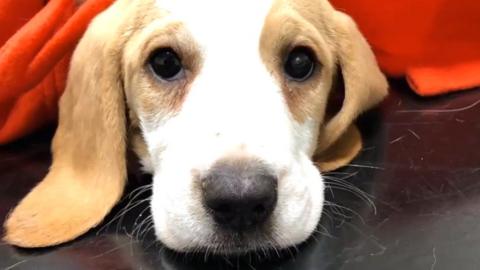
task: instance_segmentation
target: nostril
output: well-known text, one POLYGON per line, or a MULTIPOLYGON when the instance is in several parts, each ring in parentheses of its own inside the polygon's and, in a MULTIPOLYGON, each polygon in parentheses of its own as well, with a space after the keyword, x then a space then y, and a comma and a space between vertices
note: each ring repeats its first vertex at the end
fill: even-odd
POLYGON ((219 213, 230 213, 232 210, 230 206, 226 204, 222 204, 215 206, 211 207, 212 210, 219 213))
POLYGON ((220 214, 224 215, 228 215, 233 213, 233 210, 231 206, 227 204, 218 204, 220 205, 209 206, 209 207, 212 211, 217 213, 220 214))
POLYGON ((216 221, 222 223, 229 223, 235 216, 235 212, 231 205, 225 203, 213 205, 208 205, 208 203, 207 202, 207 207, 210 211, 209 212, 214 216, 216 221))
POLYGON ((253 208, 253 212, 258 215, 261 215, 265 213, 266 211, 266 209, 264 205, 263 204, 259 204, 257 205, 253 208))

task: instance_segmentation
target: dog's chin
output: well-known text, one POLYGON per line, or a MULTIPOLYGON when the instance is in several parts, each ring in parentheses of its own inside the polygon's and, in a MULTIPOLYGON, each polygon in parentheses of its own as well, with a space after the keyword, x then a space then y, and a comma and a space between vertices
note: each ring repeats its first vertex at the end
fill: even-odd
POLYGON ((290 231, 284 229, 276 230, 280 227, 272 223, 268 223, 260 228, 243 232, 239 232, 223 229, 213 225, 208 233, 202 232, 196 234, 186 231, 182 232, 180 238, 174 237, 179 235, 180 232, 176 230, 169 233, 165 231, 161 232, 157 230, 155 232, 158 240, 169 249, 179 253, 231 256, 243 256, 251 253, 266 254, 274 253, 277 254, 281 251, 294 247, 308 240, 314 232, 318 224, 319 218, 316 213, 312 213, 309 221, 304 224, 299 224, 290 231))
POLYGON ((294 247, 306 241, 314 232, 318 224, 320 217, 320 213, 310 213, 308 220, 304 223, 290 224, 289 229, 278 224, 266 224, 260 228, 253 230, 242 232, 238 232, 222 229, 217 227, 211 223, 201 225, 202 229, 197 231, 196 233, 180 222, 175 226, 169 226, 169 229, 159 230, 157 226, 155 232, 158 241, 171 250, 180 253, 237 256, 241 256, 251 253, 268 254, 272 252, 277 253, 282 250, 294 247))
POLYGON ((206 241, 204 245, 187 249, 187 250, 182 251, 186 253, 199 253, 219 255, 230 255, 234 256, 239 255, 243 255, 252 252, 279 249, 279 244, 269 234, 258 231, 252 232, 237 233, 231 232, 223 232, 219 231, 206 241))
POLYGON ((302 241, 286 243, 281 241, 267 231, 259 230, 239 233, 219 230, 203 241, 195 243, 195 245, 178 247, 175 243, 169 243, 160 239, 169 249, 179 253, 231 256, 241 256, 253 253, 257 253, 264 254, 272 252, 278 253, 280 251, 294 246, 309 238, 307 234, 302 241))

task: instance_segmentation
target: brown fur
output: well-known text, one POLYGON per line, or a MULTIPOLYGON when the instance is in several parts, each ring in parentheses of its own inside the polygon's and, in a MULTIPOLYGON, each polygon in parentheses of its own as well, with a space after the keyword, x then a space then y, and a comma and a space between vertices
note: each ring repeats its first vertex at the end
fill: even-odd
POLYGON ((82 234, 102 221, 104 217, 118 200, 122 194, 126 178, 125 145, 126 136, 124 98, 120 76, 120 43, 124 42, 125 35, 120 34, 120 28, 131 9, 129 1, 119 1, 104 13, 96 18, 80 43, 73 57, 67 88, 60 102, 59 125, 52 144, 53 163, 47 176, 24 198, 10 215, 5 224, 5 240, 9 243, 24 247, 43 247, 68 241, 82 234))
POLYGON ((358 115, 380 102, 387 95, 388 83, 379 69, 369 46, 350 17, 336 10, 326 1, 290 0, 278 0, 275 4, 266 21, 260 47, 264 61, 281 84, 288 107, 295 120, 302 122, 309 118, 318 120, 322 123, 319 133, 318 145, 315 156, 316 163, 322 171, 334 170, 350 162, 358 153, 362 147, 360 134, 352 124, 358 115), (285 56, 294 46, 305 46, 311 48, 316 55, 318 60, 317 69, 313 77, 303 83, 289 82, 283 77, 283 59, 277 55, 285 56), (338 65, 344 78, 345 92, 345 98, 339 112, 326 122, 324 122, 326 105, 338 65), (350 148, 346 149, 347 144, 350 148))
POLYGON ((333 144, 339 138, 344 134, 359 114, 379 103, 387 94, 388 84, 376 63, 375 57, 366 41, 359 31, 351 18, 342 13, 335 11, 336 16, 333 18, 336 34, 336 38, 335 42, 338 49, 338 63, 341 69, 345 87, 345 96, 342 107, 336 115, 324 125, 320 132, 317 152, 324 151, 333 144))
MULTIPOLYGON (((162 23, 154 23, 135 33, 125 46, 123 59, 125 59, 124 67, 125 81, 125 91, 131 98, 129 100, 137 103, 129 103, 130 107, 138 114, 149 116, 159 113, 174 113, 180 110, 182 104, 189 90, 190 86, 201 67, 202 60, 196 44, 187 33, 183 25, 179 22, 172 22, 166 25, 162 23), (159 48, 170 48, 180 55, 185 72, 185 78, 172 82, 165 82, 156 77, 146 64, 150 55, 149 53, 159 48)), ((161 16, 158 11, 149 11, 152 15, 152 17, 161 16)))
POLYGON ((275 5, 266 20, 262 36, 260 47, 261 54, 266 65, 272 72, 281 86, 286 101, 290 111, 296 121, 303 123, 308 117, 316 120, 323 119, 324 115, 323 109, 325 106, 328 92, 322 91, 326 88, 329 90, 333 75, 334 68, 333 55, 328 49, 328 45, 324 36, 308 22, 295 11, 290 5, 285 4, 283 5, 275 5), (312 49, 316 56, 318 61, 315 72, 311 78, 305 82, 292 82, 287 80, 283 73, 283 67, 284 59, 293 48, 298 46, 303 46, 312 49))

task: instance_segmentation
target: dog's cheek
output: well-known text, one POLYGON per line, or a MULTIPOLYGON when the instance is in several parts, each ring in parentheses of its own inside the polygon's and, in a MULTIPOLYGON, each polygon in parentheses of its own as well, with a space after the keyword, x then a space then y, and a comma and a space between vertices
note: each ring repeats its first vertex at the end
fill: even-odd
POLYGON ((293 137, 295 141, 295 148, 297 152, 301 154, 305 154, 310 157, 312 157, 314 153, 316 148, 318 135, 320 127, 320 122, 318 119, 308 118, 301 124, 295 121, 293 123, 294 130, 293 137))
POLYGON ((211 225, 203 208, 199 196, 199 191, 189 170, 178 164, 178 162, 172 161, 177 166, 166 161, 165 170, 156 172, 154 178, 151 206, 156 235, 158 239, 170 248, 179 251, 187 251, 193 248, 207 245, 206 240, 211 233, 211 225))
POLYGON ((276 240, 282 247, 286 247, 300 243, 306 240, 313 233, 319 222, 323 208, 324 198, 324 181, 318 169, 313 165, 308 156, 304 155, 292 168, 291 172, 283 179, 279 182, 279 193, 278 204, 274 214, 274 236, 280 236, 276 240))
POLYGON ((156 171, 154 176, 153 185, 153 190, 151 202, 151 206, 156 235, 158 239, 171 248, 177 250, 183 249, 184 243, 177 231, 177 227, 172 226, 173 220, 179 220, 178 227, 181 227, 183 222, 182 217, 184 214, 184 209, 182 206, 186 203, 184 198, 182 198, 181 190, 183 189, 184 184, 171 176, 160 173, 156 171), (171 185, 172 181, 176 183, 176 185, 171 185), (175 212, 171 210, 175 208, 175 212))
MULTIPOLYGON (((152 216, 154 224, 155 232, 157 239, 171 249, 179 251, 185 251, 187 248, 189 239, 185 239, 189 234, 182 234, 178 231, 182 230, 184 221, 182 212, 182 208, 175 209, 175 213, 171 210, 175 208, 174 201, 182 200, 173 194, 179 193, 175 190, 170 190, 170 192, 164 192, 165 190, 169 190, 169 185, 155 184, 154 182, 153 193, 151 203, 152 216)), ((157 178, 153 181, 159 182, 157 178)))

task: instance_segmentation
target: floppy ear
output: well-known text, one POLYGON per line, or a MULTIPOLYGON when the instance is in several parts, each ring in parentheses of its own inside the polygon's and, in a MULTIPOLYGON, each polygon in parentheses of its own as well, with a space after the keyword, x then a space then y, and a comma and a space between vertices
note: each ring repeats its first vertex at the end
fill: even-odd
POLYGON ((43 247, 57 244, 74 239, 102 221, 105 216, 122 195, 126 179, 126 136, 124 98, 120 71, 121 45, 119 29, 124 17, 120 15, 120 4, 115 4, 94 20, 79 44, 73 56, 66 89, 60 101, 59 123, 52 145, 53 163, 48 174, 19 204, 10 215, 5 224, 5 232, 4 241, 22 247, 43 247))
POLYGON ((358 154, 362 146, 360 133, 352 123, 359 114, 369 109, 378 103, 386 96, 388 88, 388 83, 378 67, 375 57, 366 41, 351 18, 341 12, 335 11, 333 18, 335 30, 334 40, 337 50, 337 57, 344 81, 345 91, 345 97, 341 108, 338 113, 323 125, 321 129, 317 147, 315 160, 320 169, 324 171, 333 170, 347 164, 358 154))

